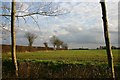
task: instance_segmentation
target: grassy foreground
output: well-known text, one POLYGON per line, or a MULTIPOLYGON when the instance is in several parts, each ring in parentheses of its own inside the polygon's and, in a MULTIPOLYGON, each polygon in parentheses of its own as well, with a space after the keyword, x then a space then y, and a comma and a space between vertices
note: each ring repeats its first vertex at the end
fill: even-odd
MULTIPOLYGON (((87 62, 91 61, 96 62, 107 62, 107 54, 105 50, 61 50, 63 51, 57 50, 59 51, 45 51, 33 52, 17 53, 17 59, 22 60, 47 60, 58 61, 73 62, 78 61, 78 62, 82 61, 86 62, 87 60, 87 62)), ((118 56, 120 54, 118 53, 120 50, 112 50, 114 58, 114 62, 116 63, 119 62, 118 56)), ((11 59, 11 53, 3 53, 2 56, 3 61, 5 59, 11 59)))
MULTIPOLYGON (((23 79, 26 78, 33 80, 37 80, 47 78, 83 78, 111 78, 111 74, 108 68, 107 63, 107 55, 105 50, 65 50, 61 51, 47 51, 31 52, 21 53, 17 53, 17 57, 19 70, 19 78, 23 79)), ((10 78, 14 78, 13 68, 12 64, 11 55, 10 53, 3 53, 2 58, 3 59, 2 64, 2 73, 3 79, 10 78)), ((118 58, 119 53, 118 53, 120 50, 113 50, 114 61, 115 65, 115 74, 116 78, 120 79, 120 77, 117 75, 120 75, 120 62, 118 58)), ((107 79, 103 79, 105 80, 107 79)), ((110 80, 112 79, 108 79, 110 80)))

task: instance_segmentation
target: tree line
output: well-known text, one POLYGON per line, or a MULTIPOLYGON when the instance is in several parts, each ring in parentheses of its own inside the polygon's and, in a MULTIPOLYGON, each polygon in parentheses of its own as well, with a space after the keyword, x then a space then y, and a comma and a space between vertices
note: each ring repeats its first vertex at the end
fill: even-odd
MULTIPOLYGON (((60 49, 60 48, 64 49, 68 49, 68 44, 63 41, 56 36, 54 35, 50 38, 49 42, 50 40, 50 42, 53 46, 54 50, 60 49)), ((31 47, 32 47, 33 43, 35 40, 36 38, 37 40, 37 35, 35 34, 30 32, 26 32, 24 36, 27 40, 28 42, 28 46, 31 47)), ((45 42, 43 43, 47 51, 48 45, 48 44, 49 43, 45 42)))

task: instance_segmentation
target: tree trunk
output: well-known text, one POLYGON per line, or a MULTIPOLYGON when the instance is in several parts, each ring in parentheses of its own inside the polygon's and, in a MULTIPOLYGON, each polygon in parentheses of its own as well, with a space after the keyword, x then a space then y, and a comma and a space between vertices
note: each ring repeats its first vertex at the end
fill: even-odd
POLYGON ((53 47, 54 45, 54 50, 56 50, 56 46, 54 44, 53 47))
POLYGON ((12 60, 15 70, 15 74, 17 78, 18 76, 18 69, 16 55, 16 37, 15 24, 15 18, 16 8, 16 4, 15 0, 12 0, 12 4, 11 15, 11 43, 12 47, 11 48, 12 60))
POLYGON ((112 74, 112 78, 115 79, 114 66, 113 61, 113 57, 111 49, 110 41, 108 29, 108 23, 107 18, 106 9, 105 0, 101 0, 100 4, 101 2, 102 12, 103 18, 102 16, 104 29, 104 34, 106 46, 107 55, 108 59, 108 65, 110 69, 112 74))
POLYGON ((46 41, 44 44, 46 51, 48 50, 48 45, 46 41))
POLYGON ((28 48, 29 46, 29 52, 33 51, 32 50, 32 44, 34 43, 30 42, 29 43, 28 48))

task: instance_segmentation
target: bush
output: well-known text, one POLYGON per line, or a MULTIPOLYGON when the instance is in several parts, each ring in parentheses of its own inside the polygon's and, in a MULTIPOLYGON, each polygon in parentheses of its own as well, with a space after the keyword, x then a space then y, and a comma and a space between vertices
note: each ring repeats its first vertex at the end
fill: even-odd
MULTIPOLYGON (((96 64, 96 63, 94 64, 90 62, 84 63, 85 64, 79 63, 67 63, 63 61, 50 61, 34 60, 22 60, 24 61, 18 60, 19 66, 18 64, 19 68, 19 78, 40 78, 38 79, 45 78, 110 78, 111 75, 109 70, 107 68, 107 64, 96 64)), ((12 66, 13 68, 11 60, 3 60, 3 78, 10 78, 10 77, 14 78, 14 76, 12 72, 12 66)), ((120 65, 116 65, 118 66, 115 66, 116 77, 119 78, 118 74, 120 74, 120 65)))

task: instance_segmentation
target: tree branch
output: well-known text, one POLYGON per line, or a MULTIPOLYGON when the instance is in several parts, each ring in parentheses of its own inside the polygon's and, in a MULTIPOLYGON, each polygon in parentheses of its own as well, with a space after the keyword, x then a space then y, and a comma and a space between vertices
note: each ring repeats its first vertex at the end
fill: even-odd
MULTIPOLYGON (((56 12, 59 12, 59 11, 56 11, 56 12, 50 12, 49 14, 48 12, 33 12, 33 13, 29 13, 24 15, 17 15, 15 17, 26 17, 26 16, 32 16, 32 15, 43 15, 43 16, 59 16, 59 15, 63 15, 69 13, 69 12, 66 12, 66 13, 58 13, 58 14, 56 12), (55 14, 54 14, 55 13, 55 14)), ((11 15, 10 14, 0 14, 0 16, 9 16, 10 17, 11 15)))
POLYGON ((35 20, 33 16, 30 16, 34 21, 37 25, 40 30, 40 28, 38 22, 35 20))

